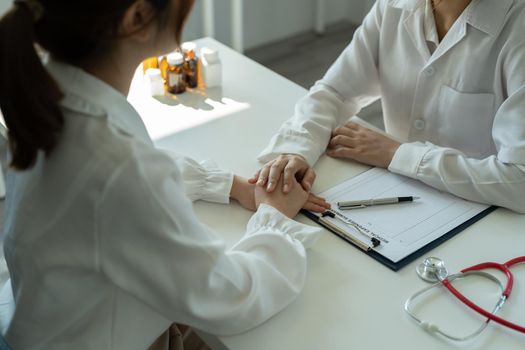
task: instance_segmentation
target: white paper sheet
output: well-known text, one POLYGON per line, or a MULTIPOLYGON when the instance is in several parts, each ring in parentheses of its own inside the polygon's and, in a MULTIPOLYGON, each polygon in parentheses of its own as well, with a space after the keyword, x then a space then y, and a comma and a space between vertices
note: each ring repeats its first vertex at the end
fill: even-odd
POLYGON ((485 210, 488 206, 468 201, 432 188, 418 181, 378 168, 373 168, 320 194, 332 205, 332 211, 343 220, 326 217, 325 218, 365 244, 370 245, 371 239, 358 231, 353 225, 342 222, 345 220, 356 224, 363 230, 380 240, 381 244, 373 249, 395 263, 450 231, 485 210), (339 210, 336 202, 366 199, 371 199, 403 196, 415 196, 421 198, 413 202, 406 202, 395 204, 372 206, 361 209, 339 210))

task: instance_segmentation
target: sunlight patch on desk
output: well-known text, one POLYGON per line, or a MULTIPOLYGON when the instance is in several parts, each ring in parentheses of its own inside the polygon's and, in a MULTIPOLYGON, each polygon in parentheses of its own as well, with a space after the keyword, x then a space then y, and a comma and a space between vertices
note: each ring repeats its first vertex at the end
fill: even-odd
POLYGON ((171 95, 151 97, 146 90, 142 74, 138 69, 131 85, 128 100, 138 112, 142 118, 152 139, 157 140, 181 131, 195 127, 226 116, 234 114, 247 109, 251 107, 249 103, 237 101, 224 95, 222 88, 200 89, 190 89, 185 93, 178 95, 171 95))

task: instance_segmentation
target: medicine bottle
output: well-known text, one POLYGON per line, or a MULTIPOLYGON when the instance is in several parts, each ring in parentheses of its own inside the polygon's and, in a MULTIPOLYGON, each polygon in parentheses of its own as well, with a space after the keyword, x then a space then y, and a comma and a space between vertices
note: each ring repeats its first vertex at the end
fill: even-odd
POLYGON ((201 58, 202 76, 204 84, 208 88, 221 86, 222 82, 222 65, 220 60, 218 51, 205 47, 201 49, 201 58))
POLYGON ((198 61, 196 55, 196 44, 192 42, 186 42, 181 45, 182 51, 184 55, 184 69, 186 76, 186 82, 189 87, 194 88, 198 87, 198 61))
POLYGON ((149 68, 145 74, 146 85, 150 96, 154 97, 156 96, 160 96, 164 95, 165 88, 164 79, 162 78, 160 69, 153 68, 149 68))
POLYGON ((174 94, 178 94, 183 93, 186 89, 185 77, 183 65, 184 63, 184 59, 182 54, 178 52, 167 55, 167 61, 169 66, 167 72, 167 80, 168 92, 174 94))

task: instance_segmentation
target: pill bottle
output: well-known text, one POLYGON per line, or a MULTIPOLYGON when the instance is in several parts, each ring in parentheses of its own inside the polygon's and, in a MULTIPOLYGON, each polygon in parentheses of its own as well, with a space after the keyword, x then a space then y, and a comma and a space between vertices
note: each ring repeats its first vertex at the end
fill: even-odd
POLYGON ((149 68, 145 74, 145 80, 147 88, 149 95, 153 97, 156 96, 160 96, 164 95, 165 89, 164 79, 162 77, 160 69, 156 68, 149 68))
POLYGON ((218 51, 209 48, 203 47, 200 52, 201 57, 200 57, 202 72, 201 72, 204 85, 208 88, 222 86, 222 65, 220 60, 218 51))
POLYGON ((184 59, 182 53, 176 52, 168 55, 167 58, 168 67, 167 74, 167 83, 168 91, 172 94, 179 94, 185 92, 186 88, 184 69, 184 59))
POLYGON ((196 55, 196 44, 192 42, 186 42, 181 45, 181 49, 184 56, 184 69, 186 76, 186 82, 188 87, 192 88, 196 88, 198 85, 198 61, 196 55))

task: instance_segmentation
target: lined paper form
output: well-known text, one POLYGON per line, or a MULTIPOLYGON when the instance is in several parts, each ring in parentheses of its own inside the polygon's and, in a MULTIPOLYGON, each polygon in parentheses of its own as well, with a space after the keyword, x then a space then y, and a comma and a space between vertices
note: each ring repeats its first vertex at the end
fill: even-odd
POLYGON ((439 191, 413 179, 392 173, 384 169, 373 168, 340 184, 320 194, 332 205, 332 210, 340 219, 327 217, 323 218, 365 244, 370 244, 370 239, 356 230, 355 225, 381 241, 380 245, 372 249, 395 263, 449 232, 455 228, 486 210, 489 206, 468 201, 447 193, 439 191), (372 206, 360 209, 339 210, 336 202, 345 201, 403 196, 415 196, 421 198, 413 202, 405 202, 396 204, 372 206))

